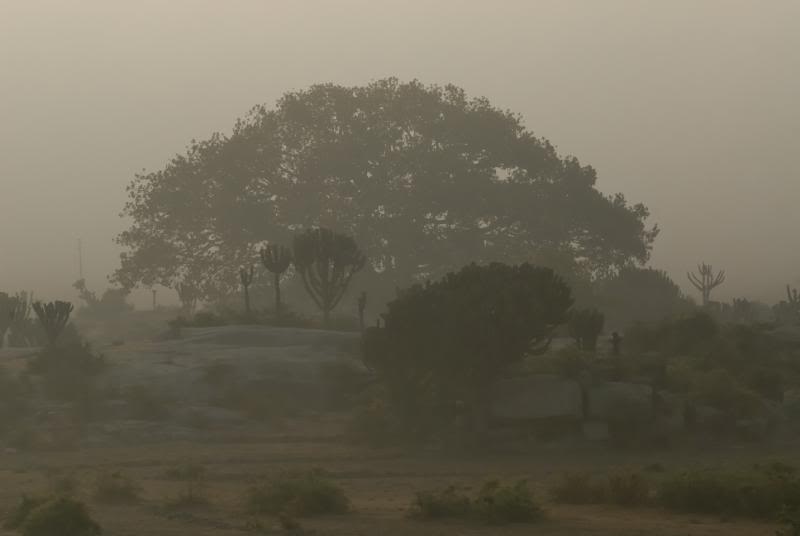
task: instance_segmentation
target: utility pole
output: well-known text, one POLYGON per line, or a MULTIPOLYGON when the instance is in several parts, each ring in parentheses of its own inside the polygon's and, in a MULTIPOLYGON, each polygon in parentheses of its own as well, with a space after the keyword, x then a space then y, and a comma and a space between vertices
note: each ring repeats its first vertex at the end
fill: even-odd
POLYGON ((84 276, 83 275, 83 264, 82 243, 82 239, 79 238, 77 241, 78 256, 79 266, 79 280, 83 280, 84 276))

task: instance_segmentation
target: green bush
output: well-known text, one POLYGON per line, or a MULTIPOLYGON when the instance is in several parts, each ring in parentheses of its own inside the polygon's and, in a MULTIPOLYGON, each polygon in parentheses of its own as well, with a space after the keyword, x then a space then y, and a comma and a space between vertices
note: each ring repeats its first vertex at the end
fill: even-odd
POLYGON ((23 536, 93 536, 101 534, 101 527, 91 518, 85 505, 78 501, 65 497, 61 497, 43 502, 28 510, 24 516, 22 521, 18 526, 23 536))
POLYGON ((534 500, 533 495, 529 489, 526 481, 521 480, 511 486, 504 486, 495 481, 486 483, 479 492, 475 505, 476 512, 483 521, 492 524, 525 523, 537 521, 545 517, 542 509, 534 500))
POLYGON ((609 501, 620 506, 640 506, 650 502, 652 493, 650 484, 646 478, 640 473, 632 471, 622 471, 609 475, 608 479, 607 494, 609 501))
POLYGON ((556 483, 550 487, 550 493, 551 497, 555 502, 569 504, 591 504, 604 502, 606 497, 606 489, 604 485, 596 480, 592 475, 586 472, 569 472, 563 474, 556 483))
POLYGON ((658 498, 661 504, 673 510, 684 512, 732 515, 760 518, 777 518, 782 512, 800 510, 800 480, 791 467, 773 464, 768 466, 739 471, 717 470, 701 470, 684 472, 666 479, 662 482, 658 492, 658 498))
POLYGON ((272 479, 262 484, 253 487, 249 490, 248 501, 250 510, 254 513, 276 514, 283 513, 298 517, 328 514, 343 514, 348 512, 350 508, 349 500, 341 489, 327 478, 321 470, 316 469, 304 472, 289 472, 272 479))
POLYGON ((132 479, 119 472, 100 474, 97 480, 94 492, 94 497, 96 501, 109 504, 128 504, 138 502, 140 498, 140 488, 132 479))
POLYGON ((526 481, 522 480, 512 485, 505 486, 496 481, 490 481, 483 485, 475 498, 471 498, 462 490, 454 486, 432 491, 417 492, 410 508, 411 516, 423 519, 436 519, 449 518, 470 519, 490 524, 528 523, 540 520, 545 516, 543 510, 535 501, 526 481))

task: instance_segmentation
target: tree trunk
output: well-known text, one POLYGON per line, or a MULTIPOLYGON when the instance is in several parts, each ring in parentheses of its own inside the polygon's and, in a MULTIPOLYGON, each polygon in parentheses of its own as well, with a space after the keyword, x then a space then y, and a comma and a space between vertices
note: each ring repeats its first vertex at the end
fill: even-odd
POLYGON ((281 302, 280 279, 280 274, 274 274, 275 296, 275 317, 280 319, 281 315, 281 302))

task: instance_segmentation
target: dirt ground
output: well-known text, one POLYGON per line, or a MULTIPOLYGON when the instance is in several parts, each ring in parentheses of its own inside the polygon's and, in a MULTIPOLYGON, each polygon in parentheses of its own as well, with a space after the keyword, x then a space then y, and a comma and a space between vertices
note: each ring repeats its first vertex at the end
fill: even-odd
POLYGON ((288 469, 324 468, 352 500, 353 514, 302 520, 305 534, 383 536, 407 535, 436 536, 508 535, 695 536, 773 535, 778 527, 746 520, 678 515, 651 508, 623 509, 606 506, 565 506, 546 503, 547 482, 565 470, 605 471, 617 467, 641 468, 651 464, 680 468, 696 464, 735 464, 777 459, 796 463, 800 458, 788 447, 769 449, 762 447, 695 449, 680 452, 622 453, 596 447, 573 450, 546 448, 511 456, 457 457, 431 453, 415 453, 354 447, 340 439, 332 425, 325 434, 318 433, 322 427, 302 427, 276 432, 256 432, 240 438, 228 438, 197 444, 172 442, 133 446, 122 445, 55 452, 0 453, 0 510, 9 511, 23 494, 45 493, 57 476, 71 476, 78 484, 77 494, 89 504, 92 512, 109 536, 285 534, 275 519, 261 518, 259 531, 253 529, 255 519, 245 511, 244 498, 247 488, 260 478, 288 469), (547 520, 539 524, 497 527, 454 522, 411 520, 406 513, 415 491, 452 484, 474 487, 494 478, 510 481, 528 478, 547 508, 547 520), (188 462, 205 465, 208 474, 203 489, 211 505, 191 510, 174 510, 165 507, 185 486, 167 477, 167 470, 188 462), (92 489, 98 474, 121 471, 142 486, 142 500, 136 505, 107 506, 92 500, 92 489))

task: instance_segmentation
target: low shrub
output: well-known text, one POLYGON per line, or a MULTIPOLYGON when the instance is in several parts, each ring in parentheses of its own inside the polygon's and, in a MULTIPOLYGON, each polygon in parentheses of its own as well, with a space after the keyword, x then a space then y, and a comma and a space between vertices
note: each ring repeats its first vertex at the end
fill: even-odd
POLYGON ((606 489, 604 485, 596 480, 592 475, 586 472, 569 472, 563 474, 557 482, 550 487, 550 493, 551 497, 555 502, 567 504, 591 504, 604 502, 606 497, 606 489))
POLYGON ((490 481, 482 486, 475 498, 471 498, 462 489, 452 486, 432 491, 417 492, 410 508, 410 515, 422 519, 433 519, 452 518, 469 519, 494 525, 514 523, 525 523, 537 521, 544 517, 544 512, 534 499, 526 481, 522 480, 512 485, 503 486, 499 481, 490 481))
POLYGON ((773 464, 766 466, 758 466, 748 470, 735 471, 725 470, 700 470, 684 472, 667 478, 662 482, 658 491, 658 498, 661 504, 670 509, 683 512, 729 515, 738 515, 757 518, 777 518, 782 512, 800 510, 800 480, 791 467, 780 464, 773 464))
POLYGON ((23 495, 15 508, 11 511, 3 524, 4 528, 12 530, 19 529, 28 518, 31 512, 48 501, 49 497, 44 497, 23 495))
POLYGON ((349 500, 341 489, 327 478, 323 471, 315 469, 304 472, 289 472, 253 487, 249 490, 248 499, 249 508, 253 513, 276 514, 284 513, 293 516, 301 517, 328 514, 343 514, 348 512, 350 508, 349 500))
POLYGON ((609 501, 620 506, 624 506, 628 507, 645 505, 651 501, 652 495, 652 490, 649 481, 640 473, 633 471, 622 471, 609 475, 607 487, 607 496, 609 501))
POLYGON ((94 493, 94 497, 96 501, 108 504, 128 504, 138 502, 140 495, 140 488, 132 479, 119 472, 100 474, 97 480, 94 493))
POLYGON ((104 369, 106 364, 104 356, 93 353, 88 343, 75 342, 66 345, 46 347, 28 363, 28 371, 34 375, 42 376, 45 393, 49 398, 70 401, 83 401, 91 397, 94 389, 94 377, 104 369))
POLYGON ((504 486, 496 481, 486 483, 481 489, 475 502, 475 509, 478 516, 484 521, 490 524, 527 523, 540 520, 545 516, 542 509, 534 500, 533 494, 529 489, 526 481, 521 480, 512 485, 504 486))
POLYGON ((461 490, 455 486, 449 486, 439 490, 423 491, 417 492, 411 506, 410 512, 412 516, 424 519, 432 519, 456 517, 465 517, 471 514, 473 508, 472 499, 461 490))
POLYGON ((86 507, 82 502, 66 497, 60 497, 41 502, 37 504, 29 503, 25 511, 19 510, 16 528, 20 530, 23 536, 93 536, 101 534, 102 529, 90 516, 86 507))

